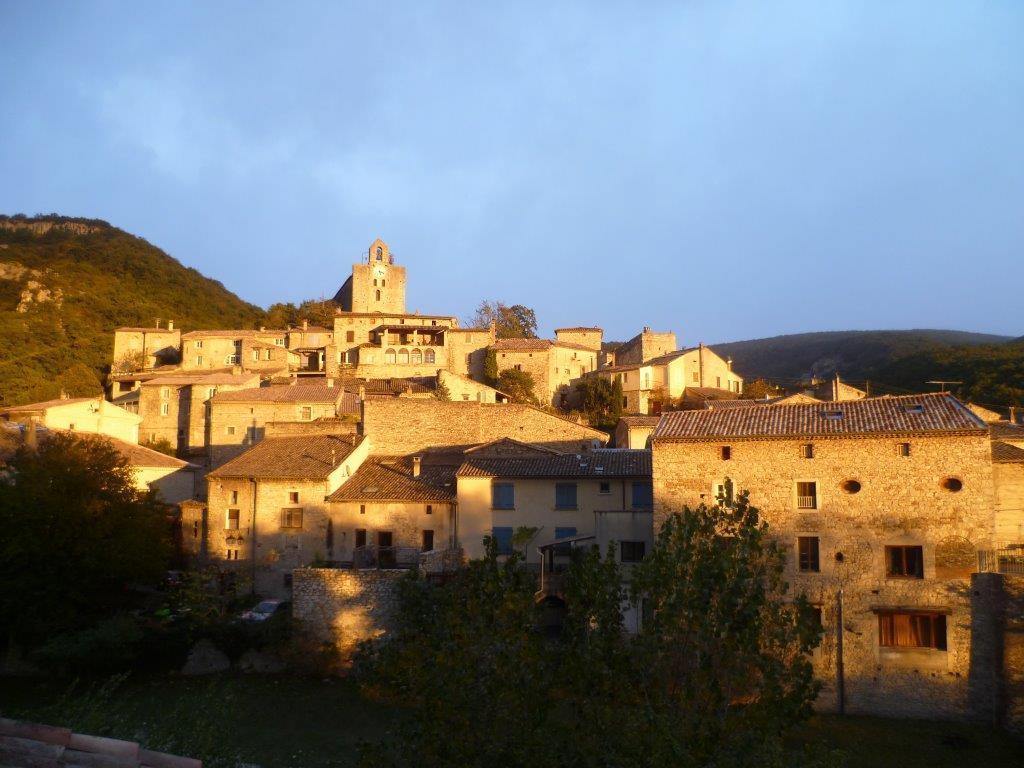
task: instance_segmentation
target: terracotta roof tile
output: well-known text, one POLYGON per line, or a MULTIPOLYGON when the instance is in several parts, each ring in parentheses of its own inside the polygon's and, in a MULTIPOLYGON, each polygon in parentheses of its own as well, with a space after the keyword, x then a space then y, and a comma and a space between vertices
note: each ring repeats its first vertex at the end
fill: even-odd
POLYGON ((672 412, 664 414, 653 436, 654 440, 694 440, 731 437, 740 438, 779 437, 813 435, 864 435, 869 434, 935 432, 945 433, 984 432, 987 426, 951 395, 939 393, 894 397, 883 397, 833 403, 782 404, 751 408, 734 408, 672 412))
POLYGON ((568 332, 590 332, 603 331, 603 329, 599 327, 591 327, 580 326, 576 327, 567 327, 554 329, 556 333, 561 331, 568 332))
POLYGON ((213 398, 214 403, 234 402, 247 403, 274 402, 276 403, 287 402, 333 403, 346 395, 352 396, 340 387, 329 387, 325 384, 296 384, 292 385, 275 385, 264 387, 256 387, 216 393, 213 398))
POLYGON ((410 457, 390 457, 378 456, 367 460, 344 484, 328 497, 329 501, 363 501, 454 502, 456 495, 455 474, 458 464, 424 463, 418 477, 412 476, 412 461, 410 457))
POLYGON ((8 407, 0 410, 0 413, 8 413, 29 412, 67 405, 88 402, 90 401, 97 402, 103 398, 98 397, 68 398, 70 399, 56 399, 8 407))
POLYGON ((655 427, 660 421, 660 415, 633 415, 621 417, 621 421, 630 427, 645 426, 655 427))
POLYGON ((586 454, 568 454, 544 456, 495 458, 475 458, 468 456, 456 475, 460 477, 556 478, 596 478, 607 477, 648 478, 652 475, 651 452, 647 450, 629 449, 599 449, 586 454))
POLYGON ((215 338, 219 337, 230 338, 250 338, 258 336, 273 336, 288 333, 283 329, 268 329, 261 331, 253 329, 219 329, 215 330, 200 330, 192 331, 182 335, 182 339, 188 340, 202 338, 215 338))
POLYGON ((1005 442, 997 441, 992 441, 992 460, 996 463, 1024 463, 1024 449, 1005 442))
POLYGON ((175 375, 169 375, 152 378, 142 382, 140 386, 146 387, 157 386, 223 385, 241 385, 251 382, 258 382, 260 376, 254 373, 244 374, 235 374, 222 372, 212 373, 200 373, 183 373, 175 375))
POLYGON ((989 423, 990 432, 993 438, 1000 438, 1013 441, 1016 440, 1024 441, 1024 425, 1010 423, 1009 421, 1002 421, 989 423))
POLYGON ((394 395, 407 393, 420 394, 432 393, 436 388, 436 379, 432 377, 411 377, 409 378, 357 379, 345 381, 343 387, 350 392, 358 392, 361 386, 367 395, 394 395))
POLYGON ((362 441, 362 435, 329 435, 305 434, 298 436, 276 437, 266 438, 235 458, 209 473, 207 477, 255 477, 261 479, 326 479, 352 452, 362 441))

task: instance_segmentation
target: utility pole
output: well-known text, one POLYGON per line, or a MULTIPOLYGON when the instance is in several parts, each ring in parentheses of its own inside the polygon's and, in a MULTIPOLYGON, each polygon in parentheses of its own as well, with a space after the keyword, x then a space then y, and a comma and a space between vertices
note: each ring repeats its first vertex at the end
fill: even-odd
POLYGON ((939 380, 931 380, 926 382, 927 384, 938 385, 940 386, 940 392, 946 392, 946 385, 961 385, 965 382, 961 381, 939 380))

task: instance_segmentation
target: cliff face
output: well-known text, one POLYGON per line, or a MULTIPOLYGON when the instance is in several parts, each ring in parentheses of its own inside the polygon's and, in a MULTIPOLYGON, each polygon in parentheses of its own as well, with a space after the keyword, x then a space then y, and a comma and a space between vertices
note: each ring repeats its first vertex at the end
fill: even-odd
POLYGON ((261 309, 245 302, 216 282, 187 267, 151 244, 101 221, 51 215, 33 218, 0 216, 0 406, 54 398, 63 391, 71 395, 99 394, 110 361, 113 328, 126 325, 152 326, 157 318, 174 320, 185 330, 222 327, 254 327, 264 315, 261 309))

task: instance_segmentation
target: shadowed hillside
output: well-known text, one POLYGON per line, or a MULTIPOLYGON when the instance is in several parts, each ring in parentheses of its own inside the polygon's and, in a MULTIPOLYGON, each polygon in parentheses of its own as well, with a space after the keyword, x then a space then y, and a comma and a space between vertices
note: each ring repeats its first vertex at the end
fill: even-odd
POLYGON ((219 283, 186 266, 149 243, 101 221, 48 215, 35 217, 0 216, 0 406, 58 397, 62 389, 70 395, 100 394, 105 369, 109 364, 115 326, 152 325, 156 318, 173 319, 181 329, 252 327, 264 315, 260 308, 244 302, 219 283))

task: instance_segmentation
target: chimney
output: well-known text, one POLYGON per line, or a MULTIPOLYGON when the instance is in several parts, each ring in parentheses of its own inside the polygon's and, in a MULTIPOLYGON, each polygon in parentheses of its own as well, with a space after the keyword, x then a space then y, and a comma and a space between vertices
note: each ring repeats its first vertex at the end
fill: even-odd
POLYGON ((358 387, 358 397, 360 401, 365 400, 365 396, 366 392, 364 384, 358 387))
POLYGON ((332 378, 327 378, 326 381, 326 386, 329 388, 334 388, 335 384, 334 379, 332 378))
POLYGON ((649 326, 644 326, 643 329, 643 333, 647 334, 651 333, 651 327, 649 326))
POLYGON ((307 319, 303 319, 302 324, 302 330, 304 331, 308 330, 308 321, 307 319))
POLYGON ((422 456, 412 456, 412 477, 420 477, 421 467, 422 456))
POLYGON ((1016 415, 1016 406, 1009 406, 1009 421, 1011 424, 1015 424, 1017 420, 1016 415))
POLYGON ((168 320, 167 326, 167 330, 169 331, 173 331, 174 329, 174 321, 172 320, 168 320))

